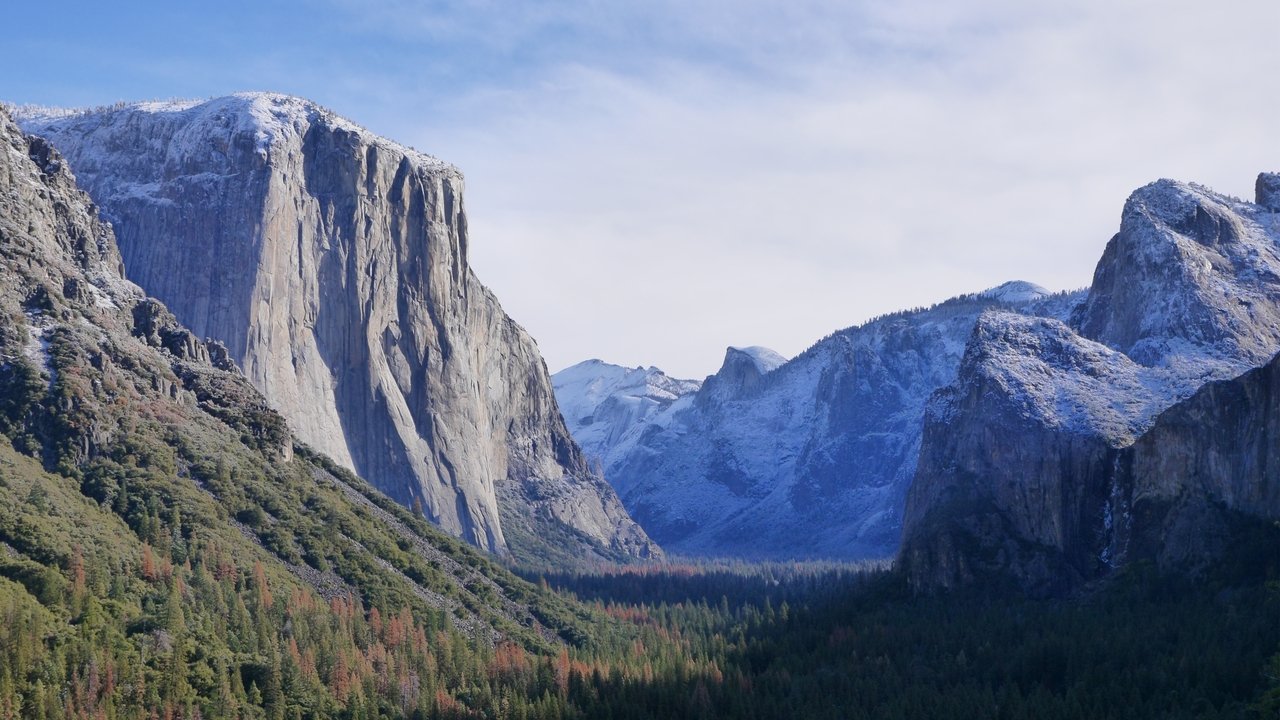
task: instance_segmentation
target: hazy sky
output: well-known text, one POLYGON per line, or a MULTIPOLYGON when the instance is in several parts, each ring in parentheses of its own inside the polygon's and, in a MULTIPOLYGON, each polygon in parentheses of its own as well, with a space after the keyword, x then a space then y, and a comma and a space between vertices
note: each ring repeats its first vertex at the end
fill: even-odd
POLYGON ((535 335, 552 371, 592 356, 698 378, 717 369, 726 345, 765 345, 792 356, 828 333, 879 314, 1022 278, 1056 289, 1086 286, 1130 190, 1162 176, 1194 181, 1247 198, 1258 170, 1280 170, 1280 4, 1272 0, 1059 2, 926 0, 871 2, 650 0, 646 2, 439 2, 316 0, 311 2, 113 3, 44 1, 5 8, 0 100, 57 105, 95 105, 125 99, 213 96, 241 90, 272 90, 310 97, 371 129, 455 163, 466 173, 472 264, 512 316, 535 335))

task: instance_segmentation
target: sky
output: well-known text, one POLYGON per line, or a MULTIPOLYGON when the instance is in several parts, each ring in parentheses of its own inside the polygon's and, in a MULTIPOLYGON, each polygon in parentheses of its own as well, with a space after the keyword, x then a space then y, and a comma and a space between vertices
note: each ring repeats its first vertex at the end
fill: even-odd
POLYGON ((830 333, 879 315, 1022 278, 1056 290, 1086 287, 1130 191, 1162 177, 1193 181, 1249 199, 1257 172, 1280 169, 1279 4, 1271 0, 1073 0, 952 0, 545 2, 351 0, 100 3, 48 0, 6 8, 0 43, 10 60, 0 67, 0 100, 81 107, 127 100, 211 97, 250 89, 306 96, 383 135, 456 164, 465 174, 471 264, 512 316, 534 335, 551 371, 592 357, 624 365, 655 365, 676 376, 699 378, 717 370, 726 346, 765 345, 791 357, 830 333))

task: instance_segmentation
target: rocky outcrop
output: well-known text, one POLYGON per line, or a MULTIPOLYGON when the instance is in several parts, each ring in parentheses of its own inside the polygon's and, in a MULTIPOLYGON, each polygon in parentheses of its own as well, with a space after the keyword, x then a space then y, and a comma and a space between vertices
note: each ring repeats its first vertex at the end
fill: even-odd
POLYGON ((696 401, 699 406, 705 408, 753 395, 763 387, 766 375, 786 363, 786 358, 770 349, 758 346, 746 348, 728 347, 720 370, 707 378, 697 395, 696 401))
POLYGON ((468 235, 460 172, 437 160, 382 139, 302 99, 250 93, 201 103, 133 105, 80 113, 26 116, 22 123, 61 150, 116 229, 129 277, 165 303, 183 324, 224 344, 228 355, 286 418, 303 441, 348 466, 406 505, 419 506, 435 523, 481 547, 528 560, 644 557, 657 549, 629 518, 607 484, 591 473, 559 416, 548 375, 533 340, 504 311, 467 265, 468 235))
POLYGON ((619 427, 608 407, 629 402, 630 389, 600 399, 608 372, 591 364, 577 365, 557 388, 563 407, 584 407, 575 435, 593 438, 607 476, 637 520, 664 546, 692 555, 786 558, 884 558, 896 551, 907 487, 914 474, 925 404, 931 392, 953 381, 967 337, 981 312, 993 308, 1066 316, 1078 297, 1073 295, 1052 296, 1030 283, 1011 283, 984 293, 957 298, 931 308, 899 313, 833 334, 790 362, 763 348, 728 348, 723 366, 698 389, 673 397, 641 420, 619 427), (593 402, 584 401, 591 387, 598 388, 593 402), (601 383, 588 380, 594 369, 601 383))
POLYGON ((1272 490, 1256 463, 1265 434, 1207 426, 1199 439, 1180 417, 1195 416, 1231 426, 1233 411, 1259 421, 1266 401, 1228 402, 1266 395, 1207 383, 1230 378, 1268 361, 1280 347, 1280 246, 1271 231, 1274 220, 1263 196, 1256 205, 1217 195, 1201 187, 1162 181, 1137 191, 1126 205, 1120 232, 1108 244, 1085 302, 1073 313, 1070 325, 995 314, 983 315, 970 338, 956 382, 933 397, 925 426, 918 471, 909 493, 900 562, 918 588, 963 585, 998 574, 1035 593, 1056 593, 1105 574, 1138 556, 1191 567, 1213 544, 1189 539, 1224 525, 1213 507, 1270 517, 1276 509, 1264 500, 1272 490), (1204 487, 1201 477, 1217 476, 1216 487, 1204 487))
POLYGON ((1255 183, 1255 200, 1258 205, 1272 212, 1280 212, 1280 173, 1260 173, 1255 183))
POLYGON ((1057 592, 1099 572, 1101 562, 1096 546, 1102 530, 1102 514, 1118 449, 1132 443, 1152 415, 1146 389, 1170 382, 1166 373, 1139 365, 1117 351, 1083 338, 1059 321, 990 311, 977 321, 954 385, 934 395, 926 415, 918 471, 907 497, 902 561, 917 586, 965 585, 1005 567, 1037 591, 1057 592))
MULTIPOLYGON (((1280 358, 1239 377, 1210 383, 1159 415, 1142 436, 1120 448, 1100 434, 1067 433, 1010 414, 995 392, 981 410, 991 413, 983 439, 965 436, 975 429, 965 423, 953 429, 949 443, 933 440, 947 429, 946 418, 932 418, 920 479, 909 496, 907 537, 901 560, 916 588, 956 587, 1005 577, 1033 594, 1060 594, 1133 561, 1150 561, 1166 571, 1195 574, 1210 568, 1232 550, 1233 529, 1252 520, 1280 521, 1280 358), (942 487, 934 481, 938 475, 922 471, 945 463, 956 466, 942 487), (1026 468, 1026 473, 1011 479, 1004 467, 1026 468), (1006 434, 1020 438, 1017 444, 994 440, 1006 434)), ((957 403, 946 397, 940 405, 978 403, 972 396, 957 403)), ((973 384, 965 392, 983 392, 973 384)))
POLYGON ((1124 207, 1120 232, 1109 242, 1095 272, 1089 295, 1072 322, 1082 336, 1107 344, 1146 366, 1206 357, 1237 365, 1258 365, 1268 360, 1280 346, 1280 252, 1273 233, 1265 181, 1259 180, 1263 195, 1255 205, 1223 196, 1202 187, 1162 180, 1134 192, 1124 207))
POLYGON ((168 310, 124 278, 124 268, 110 227, 98 219, 96 205, 77 185, 64 160, 44 139, 24 135, 4 111, 0 113, 0 318, 0 430, 23 451, 43 446, 46 465, 63 468, 77 467, 92 460, 128 434, 137 421, 155 416, 171 421, 185 413, 202 420, 211 417, 269 457, 287 462, 292 456, 292 439, 284 422, 237 373, 228 373, 224 350, 217 343, 199 340, 176 322, 168 310))

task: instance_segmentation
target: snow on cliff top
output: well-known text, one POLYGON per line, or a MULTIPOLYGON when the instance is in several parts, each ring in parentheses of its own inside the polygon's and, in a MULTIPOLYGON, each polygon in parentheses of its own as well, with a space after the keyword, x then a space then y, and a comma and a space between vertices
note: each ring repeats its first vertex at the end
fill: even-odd
POLYGON ((103 129, 122 128, 138 115, 150 115, 168 122, 191 127, 206 125, 225 126, 228 119, 236 119, 235 131, 254 134, 260 152, 265 153, 289 134, 301 134, 317 120, 332 128, 354 133, 366 142, 403 155, 425 170, 445 171, 462 176, 457 168, 437 158, 378 135, 347 119, 307 99, 284 94, 265 92, 244 92, 206 100, 145 101, 79 109, 53 108, 27 105, 12 107, 12 115, 24 131, 36 134, 54 133, 65 124, 91 120, 103 129))
POLYGON ((788 359, 773 350, 762 346, 736 347, 730 346, 727 351, 740 353, 748 357, 754 364, 757 370, 763 375, 787 363, 788 359))
POLYGON ((972 383, 983 377, 996 383, 1014 406, 1025 416, 1034 417, 1047 426, 1081 434, 1098 434, 1118 448, 1130 443, 1150 426, 1159 412, 1191 394, 1207 381, 1233 377, 1241 368, 1192 351, 1170 366, 1148 367, 1135 362, 1121 352, 1081 336, 1059 320, 991 309, 980 317, 969 342, 960 375, 972 383))
POLYGON ((701 386, 701 382, 671 378, 655 367, 627 368, 592 359, 575 365, 555 373, 552 378, 554 392, 566 424, 585 453, 590 457, 610 462, 614 451, 628 444, 626 438, 633 429, 660 418, 663 411, 678 406, 683 399, 689 399, 701 386))

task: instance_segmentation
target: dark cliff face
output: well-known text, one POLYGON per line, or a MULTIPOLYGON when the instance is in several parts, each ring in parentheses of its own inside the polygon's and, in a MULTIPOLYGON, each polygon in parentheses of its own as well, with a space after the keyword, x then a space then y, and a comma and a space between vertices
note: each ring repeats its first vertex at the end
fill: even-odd
POLYGON ((142 105, 56 118, 27 118, 26 127, 58 145, 117 230, 129 275, 197 333, 219 339, 249 379, 288 420, 302 440, 354 470, 406 505, 418 505, 435 523, 479 546, 532 561, 643 557, 657 551, 604 482, 591 473, 560 418, 547 372, 533 340, 511 319, 466 265, 468 235, 461 174, 444 163, 384 140, 301 99, 272 95, 243 95, 192 105, 142 105))
POLYGON ((956 383, 933 398, 924 433, 918 471, 910 492, 900 562, 918 588, 947 587, 996 576, 1010 578, 1032 593, 1058 593, 1139 558, 1157 560, 1163 567, 1194 571, 1223 549, 1233 514, 1267 518, 1280 516, 1266 462, 1269 391, 1258 373, 1221 383, 1269 360, 1280 347, 1280 246, 1271 234, 1273 215, 1261 190, 1258 204, 1242 203, 1196 187, 1162 181, 1136 192, 1126 206, 1121 232, 1108 244, 1085 303, 1074 312, 1072 325, 1026 322, 998 316, 985 317, 974 329, 956 383))
POLYGON ((1191 398, 1163 413, 1155 424, 1132 448, 1135 500, 1171 498, 1185 491, 1199 492, 1219 498, 1229 507, 1260 516, 1280 515, 1280 374, 1280 357, 1235 379, 1208 384, 1191 398))
POLYGON ((1081 339, 1059 321, 1000 313, 986 313, 977 323, 959 372, 960 381, 933 397, 926 419, 917 474, 908 494, 901 561, 917 586, 961 586, 998 572, 1010 572, 1034 592, 1056 592, 1097 573, 1103 561, 1092 549, 1105 521, 1100 506, 1109 492, 1109 476, 1119 446, 1131 441, 1141 420, 1131 409, 1113 407, 1102 394, 1117 386, 1132 391, 1154 379, 1144 369, 1109 348, 1081 339))
POLYGON ((1161 415, 1153 427, 1124 452, 1118 467, 1118 484, 1124 486, 1133 519, 1116 534, 1113 553, 1132 559, 1150 559, 1165 567, 1195 570, 1205 567, 1229 550, 1227 529, 1233 514, 1266 520, 1280 519, 1280 357, 1235 379, 1212 383, 1161 415))

